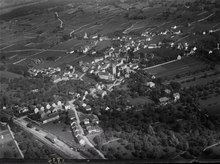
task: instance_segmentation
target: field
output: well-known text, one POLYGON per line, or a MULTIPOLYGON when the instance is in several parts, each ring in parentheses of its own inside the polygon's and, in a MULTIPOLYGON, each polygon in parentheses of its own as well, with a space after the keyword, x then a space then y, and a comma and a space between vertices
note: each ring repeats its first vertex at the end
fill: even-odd
POLYGON ((156 75, 156 77, 172 77, 176 75, 185 73, 193 70, 193 71, 206 67, 207 65, 206 63, 199 61, 192 57, 187 57, 189 58, 182 58, 181 60, 170 63, 160 66, 148 69, 146 71, 152 74, 156 75))
POLYGON ((219 159, 220 153, 220 145, 217 146, 215 146, 209 149, 202 153, 199 159, 202 161, 203 160, 207 162, 208 160, 213 161, 216 161, 214 160, 212 159, 216 159, 217 162, 217 159, 219 159), (211 159, 213 160, 210 160, 211 159))
POLYGON ((6 127, 8 126, 2 126, 4 125, 0 124, 0 151, 1 149, 0 154, 0 158, 20 158, 20 155, 16 146, 14 140, 11 135, 8 128, 6 127))
POLYGON ((63 123, 55 123, 55 124, 52 122, 42 125, 41 126, 42 128, 51 133, 55 135, 61 140, 68 144, 69 145, 76 147, 75 146, 77 145, 74 139, 74 137, 70 128, 70 126, 63 123))
POLYGON ((206 100, 200 100, 200 105, 203 109, 207 109, 208 113, 212 115, 215 115, 220 116, 220 101, 219 103, 220 96, 216 96, 218 97, 213 97, 209 98, 206 100))
MULTIPOLYGON (((187 42, 192 43, 199 38, 206 38, 209 36, 197 35, 195 36, 191 34, 196 31, 207 30, 212 28, 217 29, 218 27, 218 22, 208 22, 205 18, 212 14, 211 10, 204 13, 201 11, 190 11, 186 9, 182 9, 171 14, 165 20, 162 12, 167 11, 167 7, 161 5, 153 7, 148 7, 148 3, 137 3, 136 8, 139 9, 141 5, 144 9, 142 14, 146 17, 143 19, 128 19, 127 14, 131 14, 127 12, 127 8, 131 7, 130 3, 119 3, 115 1, 107 2, 103 1, 95 4, 91 1, 80 1, 74 0, 74 5, 72 6, 68 3, 73 1, 66 0, 62 3, 59 1, 37 3, 31 5, 27 8, 25 6, 10 13, 0 16, 3 20, 1 23, 0 55, 6 55, 6 62, 11 63, 25 65, 30 62, 31 59, 43 58, 44 62, 36 67, 45 67, 62 65, 62 63, 75 63, 77 56, 71 57, 64 55, 65 51, 70 51, 84 46, 90 43, 93 39, 84 40, 80 38, 87 32, 88 36, 99 35, 110 35, 118 31, 123 31, 129 36, 131 32, 135 31, 140 33, 146 31, 158 33, 170 28, 175 25, 179 25, 176 30, 182 30, 183 34, 174 36, 168 35, 155 35, 149 43, 150 44, 157 43, 165 39, 171 40, 176 43, 183 42, 187 42), (63 23, 63 29, 59 29, 60 22, 54 18, 54 11, 58 11, 59 16, 63 23), (49 56, 55 56, 57 60, 49 62, 44 59, 49 56), (187 23, 189 17, 191 18, 192 25, 188 28, 185 24, 187 23), (179 14, 183 14, 181 18, 177 19, 174 17, 179 14), (73 34, 75 36, 71 39, 67 37, 73 34)), ((145 50, 143 51, 149 53, 153 51, 160 57, 168 56, 173 57, 184 52, 181 51, 163 48, 159 49, 151 50, 145 50)), ((111 41, 104 41, 97 44, 96 50, 101 50, 112 45, 111 41)), ((183 68, 183 70, 177 70, 176 73, 178 73, 186 70, 188 68, 183 68)), ((162 74, 164 68, 162 68, 157 74, 162 74)), ((82 60, 90 60, 88 56, 86 58, 82 57, 82 60)), ((170 76, 168 74, 163 76, 170 76)))
POLYGON ((131 151, 124 147, 129 144, 126 140, 124 140, 118 141, 121 139, 117 140, 114 140, 113 138, 113 141, 109 143, 103 144, 103 147, 105 147, 105 149, 110 150, 112 152, 116 152, 117 156, 117 159, 134 159, 134 157, 131 152, 131 151))
POLYGON ((191 86, 202 85, 204 85, 208 83, 208 82, 212 82, 212 81, 220 79, 220 75, 215 75, 211 76, 203 78, 199 78, 194 81, 187 82, 181 83, 182 88, 187 88, 191 86))
POLYGON ((178 55, 183 55, 184 51, 182 50, 173 49, 169 48, 161 47, 163 48, 149 49, 145 49, 140 52, 147 53, 153 53, 158 57, 168 57, 177 58, 178 55))
POLYGON ((11 72, 5 71, 0 71, 0 78, 1 78, 5 77, 6 79, 6 77, 10 79, 17 78, 23 77, 22 76, 11 72))
POLYGON ((128 99, 132 105, 145 104, 149 104, 154 102, 147 97, 140 97, 132 99, 131 97, 128 99))

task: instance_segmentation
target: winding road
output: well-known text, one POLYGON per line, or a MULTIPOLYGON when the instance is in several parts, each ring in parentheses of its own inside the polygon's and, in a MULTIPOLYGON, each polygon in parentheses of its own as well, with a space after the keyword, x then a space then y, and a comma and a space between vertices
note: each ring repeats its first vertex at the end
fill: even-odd
POLYGON ((80 120, 78 114, 78 112, 76 110, 74 105, 73 104, 74 101, 72 100, 70 101, 69 102, 70 108, 74 111, 77 121, 77 123, 79 127, 81 132, 80 136, 85 140, 86 144, 92 148, 104 159, 106 159, 102 153, 97 149, 94 147, 94 146, 88 139, 84 134, 83 128, 82 128, 80 124, 80 120))

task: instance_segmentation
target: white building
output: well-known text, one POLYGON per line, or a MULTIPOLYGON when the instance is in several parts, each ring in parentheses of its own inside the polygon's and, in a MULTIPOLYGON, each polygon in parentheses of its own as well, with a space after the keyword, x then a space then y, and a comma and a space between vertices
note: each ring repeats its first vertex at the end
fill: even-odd
POLYGON ((173 94, 174 100, 175 101, 176 101, 180 99, 180 94, 179 93, 175 93, 173 94))
POLYGON ((181 60, 182 57, 179 55, 178 54, 177 60, 181 60))
POLYGON ((90 123, 89 119, 84 119, 84 124, 87 125, 90 123))
POLYGON ((88 39, 88 36, 86 32, 85 31, 84 38, 84 39, 88 39))
POLYGON ((165 97, 161 97, 163 98, 159 98, 160 104, 163 105, 167 105, 168 101, 169 103, 169 98, 165 97))
POLYGON ((46 107, 46 109, 50 109, 51 108, 50 104, 47 104, 46 107))
POLYGON ((155 88, 155 83, 151 82, 148 82, 145 84, 151 88, 155 88))

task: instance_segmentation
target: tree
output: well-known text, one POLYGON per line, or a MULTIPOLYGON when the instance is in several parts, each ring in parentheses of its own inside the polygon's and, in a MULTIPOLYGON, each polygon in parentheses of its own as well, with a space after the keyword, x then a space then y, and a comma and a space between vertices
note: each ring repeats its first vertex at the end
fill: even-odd
POLYGON ((148 141, 148 137, 146 136, 144 136, 143 141, 143 150, 146 151, 152 151, 153 146, 151 142, 148 141))
POLYGON ((10 151, 5 151, 4 154, 4 158, 11 158, 12 156, 12 155, 10 151))
POLYGON ((181 84, 177 82, 171 82, 170 85, 174 91, 179 91, 181 88, 181 84))
POLYGON ((132 150, 133 147, 131 143, 128 144, 124 147, 128 150, 132 150))
POLYGON ((4 71, 5 69, 5 67, 4 66, 0 66, 0 71, 4 71))
POLYGON ((69 35, 65 34, 65 36, 64 34, 61 41, 66 41, 70 39, 71 37, 69 35))
POLYGON ((97 145, 98 147, 102 146, 102 145, 104 141, 104 140, 100 135, 96 135, 98 136, 95 136, 93 140, 97 145))
POLYGON ((4 55, 2 55, 1 58, 1 60, 6 60, 6 56, 4 55))

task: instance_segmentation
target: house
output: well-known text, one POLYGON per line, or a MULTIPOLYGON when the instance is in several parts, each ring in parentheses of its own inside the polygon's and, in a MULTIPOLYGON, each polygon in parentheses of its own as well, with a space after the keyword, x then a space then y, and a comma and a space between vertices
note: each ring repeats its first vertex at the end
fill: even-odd
POLYGON ((95 124, 99 124, 99 120, 97 116, 96 117, 92 119, 92 123, 95 124))
POLYGON ((98 90, 97 93, 99 95, 103 98, 106 94, 107 96, 107 92, 102 90, 98 90))
POLYGON ((178 35, 182 33, 180 30, 176 32, 173 33, 177 35, 178 35))
POLYGON ((97 57, 99 58, 95 58, 94 61, 96 63, 103 60, 105 58, 101 57, 97 57))
POLYGON ((101 85, 99 85, 98 83, 95 85, 97 90, 101 90, 101 85))
POLYGON ((69 110, 70 109, 70 105, 65 105, 65 108, 64 106, 65 110, 69 110))
POLYGON ((161 105, 167 105, 168 101, 169 103, 169 98, 165 97, 161 97, 163 98, 159 98, 159 101, 161 105))
POLYGON ((51 108, 50 104, 47 104, 46 107, 46 109, 50 109, 51 108))
POLYGON ((131 76, 129 74, 125 74, 125 78, 129 78, 131 76))
POLYGON ((85 107, 88 105, 84 103, 83 104, 82 102, 82 106, 85 107))
POLYGON ((34 111, 35 114, 39 112, 39 109, 37 108, 35 108, 34 111))
POLYGON ((42 105, 40 109, 42 111, 44 111, 45 109, 42 105))
POLYGON ((98 75, 100 79, 107 80, 111 80, 113 78, 111 74, 107 72, 99 72, 98 75))
POLYGON ((173 94, 174 100, 175 102, 180 99, 180 94, 179 93, 175 93, 173 94))
POLYGON ((58 106, 54 103, 52 105, 52 107, 56 108, 54 107, 58 106))
POLYGON ((155 83, 151 82, 147 82, 146 85, 147 86, 149 86, 151 88, 155 88, 155 83))
POLYGON ((84 124, 87 125, 90 123, 89 119, 84 119, 84 124))
POLYGON ((44 110, 46 111, 44 111, 46 115, 51 113, 51 111, 47 109, 44 110))
POLYGON ((151 49, 159 47, 155 44, 150 44, 148 47, 148 49, 151 49))
POLYGON ((176 24, 175 26, 171 27, 172 29, 176 29, 177 28, 176 24))
POLYGON ((93 37, 92 35, 92 39, 94 39, 98 38, 98 35, 94 35, 93 37))
POLYGON ((75 117, 75 112, 72 110, 68 110, 68 118, 72 120, 73 120, 77 117, 75 117))
POLYGON ((40 90, 37 89, 35 89, 30 92, 36 93, 40 90))
POLYGON ((88 37, 87 33, 85 33, 84 38, 84 39, 88 39, 88 37))
POLYGON ((91 111, 91 106, 88 105, 85 107, 86 111, 91 111))
POLYGON ((110 67, 110 65, 111 64, 108 63, 104 64, 101 68, 105 70, 106 69, 110 67))
POLYGON ((91 95, 95 94, 96 90, 96 88, 90 88, 89 90, 91 95))
POLYGON ((56 111, 55 113, 51 113, 43 116, 41 119, 42 123, 44 124, 55 120, 59 119, 59 115, 56 111))
POLYGON ((181 56, 179 55, 178 54, 177 60, 181 60, 181 56))
POLYGON ((22 113, 28 112, 30 110, 26 107, 23 107, 22 109, 22 113))
POLYGON ((78 135, 77 137, 76 137, 78 141, 80 144, 81 145, 83 145, 81 146, 85 145, 85 141, 82 137, 78 135))
MULTIPOLYGON (((54 108, 52 111, 52 113, 57 112, 58 108, 54 108)), ((62 110, 62 106, 61 109, 59 110, 62 110)))
POLYGON ((86 128, 89 134, 93 133, 97 133, 101 131, 99 127, 95 126, 87 126, 86 128))
POLYGON ((39 113, 41 117, 42 118, 46 116, 46 113, 41 111, 39 111, 39 113))
POLYGON ((168 94, 172 93, 171 92, 171 90, 167 89, 165 89, 164 92, 168 94))
POLYGON ((84 91, 86 92, 83 94, 88 95, 88 91, 84 91))

